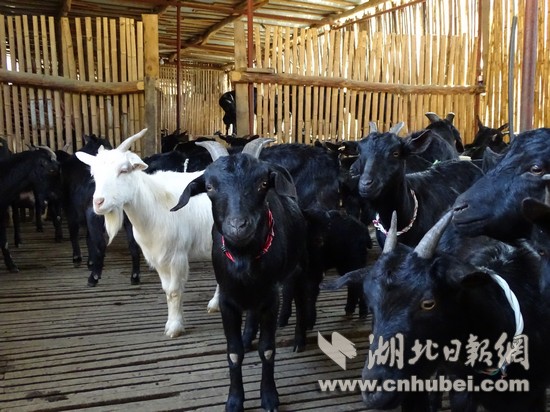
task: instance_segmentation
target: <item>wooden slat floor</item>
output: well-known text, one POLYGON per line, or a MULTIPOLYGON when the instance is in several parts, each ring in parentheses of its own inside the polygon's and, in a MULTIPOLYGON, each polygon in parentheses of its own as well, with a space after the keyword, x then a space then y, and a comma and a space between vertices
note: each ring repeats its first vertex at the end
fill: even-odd
MULTIPOLYGON (((210 262, 193 262, 184 300, 187 328, 184 336, 173 339, 163 336, 167 307, 157 274, 143 265, 142 285, 130 286, 130 261, 122 232, 109 247, 102 279, 96 288, 86 287, 88 272, 84 267, 74 268, 71 261, 71 249, 68 239, 59 244, 53 243, 53 230, 47 221, 44 234, 35 232, 32 222, 23 226, 23 246, 11 251, 21 273, 11 274, 0 263, 0 411, 57 411, 76 410, 99 411, 181 411, 188 410, 223 411, 229 383, 223 330, 219 313, 207 314, 206 306, 216 286, 210 262)), ((318 308, 318 322, 314 331, 308 333, 308 349, 300 354, 292 353, 293 317, 288 327, 279 330, 277 336, 276 378, 281 402, 280 411, 302 411, 311 410, 344 411, 365 410, 359 393, 323 393, 318 388, 317 379, 359 378, 366 354, 369 323, 356 318, 348 319, 343 316, 344 292, 321 291, 318 308), (357 344, 358 355, 344 372, 317 347, 317 330, 328 338, 336 330, 357 344)), ((259 410, 259 385, 261 366, 257 351, 246 354, 243 370, 248 410, 259 410)))
MULTIPOLYGON (((0 411, 13 412, 86 410, 95 412, 112 411, 151 412, 160 411, 223 411, 229 383, 223 330, 219 313, 208 314, 205 308, 216 286, 210 262, 193 262, 184 300, 187 329, 183 336, 173 339, 165 337, 163 333, 167 310, 158 275, 143 264, 142 285, 130 286, 130 259, 122 232, 109 247, 102 279, 96 288, 86 287, 88 272, 84 267, 74 268, 71 261, 72 253, 68 239, 59 244, 53 242, 53 230, 47 221, 44 234, 35 232, 33 224, 29 222, 23 225, 23 245, 11 252, 21 271, 17 274, 8 273, 0 262, 0 411)), ((279 411, 354 411, 365 410, 359 392, 320 392, 317 380, 322 379, 359 379, 366 355, 371 322, 342 316, 346 292, 321 291, 318 306, 318 321, 314 330, 308 333, 308 350, 298 354, 292 352, 294 318, 277 333, 276 379, 281 403, 279 411), (339 332, 355 343, 358 353, 355 359, 349 360, 345 371, 330 360, 317 346, 317 330, 328 339, 333 331, 339 332)), ((261 365, 256 351, 246 354, 243 368, 246 396, 245 409, 252 411, 260 410, 259 389, 261 365)), ((450 409, 445 395, 442 411, 450 409)))

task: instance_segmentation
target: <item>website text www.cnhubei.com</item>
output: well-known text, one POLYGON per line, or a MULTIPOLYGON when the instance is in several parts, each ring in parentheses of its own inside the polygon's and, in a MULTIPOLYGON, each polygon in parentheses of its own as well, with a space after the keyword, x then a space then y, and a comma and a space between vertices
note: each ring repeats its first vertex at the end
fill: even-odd
POLYGON ((529 381, 522 379, 502 379, 494 380, 486 379, 476 384, 471 376, 466 379, 455 379, 451 380, 443 376, 439 376, 433 379, 417 379, 414 375, 411 378, 394 380, 389 379, 381 382, 374 380, 346 379, 318 380, 319 387, 322 392, 331 392, 335 391, 348 392, 360 391, 373 392, 377 391, 394 392, 446 392, 452 390, 458 392, 525 392, 529 391, 529 381))

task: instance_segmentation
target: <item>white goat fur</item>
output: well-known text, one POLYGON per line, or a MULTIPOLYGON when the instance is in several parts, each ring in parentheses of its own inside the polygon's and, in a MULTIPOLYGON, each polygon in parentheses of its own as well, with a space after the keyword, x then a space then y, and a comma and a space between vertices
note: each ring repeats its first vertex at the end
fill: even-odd
MULTIPOLYGON (((142 171, 148 166, 135 154, 127 150, 119 150, 121 146, 113 150, 100 150, 96 157, 78 151, 77 155, 80 160, 89 165, 96 184, 94 195, 94 212, 105 216, 105 224, 110 242, 122 225, 122 211, 126 213, 133 226, 133 233, 147 261, 158 273, 167 298, 168 310, 168 318, 165 328, 165 334, 174 338, 184 332, 182 297, 185 284, 188 278, 190 260, 210 260, 212 243, 211 231, 213 223, 211 203, 206 194, 192 197, 188 205, 176 212, 170 211, 187 185, 203 172, 182 173, 172 172, 158 172, 150 176, 142 171)), ((136 135, 128 139, 135 140, 141 136, 136 135)))

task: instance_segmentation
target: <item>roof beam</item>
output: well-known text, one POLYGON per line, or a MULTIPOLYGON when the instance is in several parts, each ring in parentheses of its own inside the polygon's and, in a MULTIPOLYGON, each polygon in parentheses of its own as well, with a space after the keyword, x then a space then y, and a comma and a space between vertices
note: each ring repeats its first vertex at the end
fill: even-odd
POLYGON ((58 16, 59 17, 67 17, 69 12, 70 12, 72 5, 72 0, 63 0, 61 4, 60 10, 58 16))
POLYGON ((353 8, 345 12, 332 14, 321 20, 317 23, 311 26, 311 28, 318 28, 322 27, 326 25, 333 25, 335 21, 349 17, 355 14, 365 10, 373 8, 389 0, 369 0, 364 3, 353 8))
MULTIPOLYGON (((242 17, 242 15, 246 13, 247 7, 247 1, 245 0, 235 7, 232 14, 215 24, 211 26, 205 31, 186 42, 184 44, 180 50, 172 55, 169 60, 172 61, 176 59, 186 48, 193 47, 202 46, 216 33, 222 29, 227 25, 242 17)), ((253 4, 253 10, 256 10, 269 3, 269 0, 259 0, 253 4)))

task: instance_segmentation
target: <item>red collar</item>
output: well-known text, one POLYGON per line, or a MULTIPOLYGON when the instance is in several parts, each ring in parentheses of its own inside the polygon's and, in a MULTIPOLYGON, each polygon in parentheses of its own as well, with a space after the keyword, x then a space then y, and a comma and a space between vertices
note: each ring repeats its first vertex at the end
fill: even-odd
MULTIPOLYGON (((263 247, 260 253, 256 257, 257 260, 263 255, 268 252, 272 244, 274 237, 274 221, 272 213, 269 207, 267 213, 269 230, 263 247)), ((227 258, 233 262, 235 262, 234 256, 230 253, 226 247, 225 242, 224 236, 222 234, 221 241, 221 248, 227 258)))

